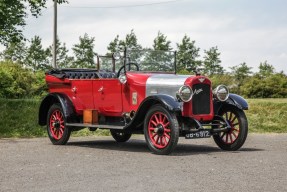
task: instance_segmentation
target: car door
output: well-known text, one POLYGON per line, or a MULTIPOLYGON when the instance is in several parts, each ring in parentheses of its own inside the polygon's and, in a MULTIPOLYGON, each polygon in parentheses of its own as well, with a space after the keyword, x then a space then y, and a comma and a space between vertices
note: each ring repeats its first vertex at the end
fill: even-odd
POLYGON ((101 113, 108 116, 120 116, 122 112, 122 87, 121 89, 122 84, 120 83, 118 79, 101 79, 100 81, 94 82, 94 102, 96 110, 98 108, 100 113, 101 113))

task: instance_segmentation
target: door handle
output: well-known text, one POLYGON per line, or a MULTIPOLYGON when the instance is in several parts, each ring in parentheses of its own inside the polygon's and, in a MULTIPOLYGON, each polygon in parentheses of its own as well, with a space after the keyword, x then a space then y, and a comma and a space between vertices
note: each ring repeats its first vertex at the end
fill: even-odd
POLYGON ((103 86, 99 88, 98 92, 102 92, 104 88, 103 87, 103 86))

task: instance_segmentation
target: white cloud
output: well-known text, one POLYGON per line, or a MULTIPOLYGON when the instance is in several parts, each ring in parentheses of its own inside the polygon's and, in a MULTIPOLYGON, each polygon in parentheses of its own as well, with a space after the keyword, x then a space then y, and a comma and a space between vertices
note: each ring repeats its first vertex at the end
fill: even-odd
MULTIPOLYGON (((102 0, 98 1, 88 0, 82 1, 74 0, 70 0, 70 5, 59 5, 58 20, 58 34, 62 42, 66 42, 67 46, 69 47, 78 42, 79 36, 85 33, 95 37, 95 52, 104 54, 109 43, 118 33, 122 39, 132 29, 134 29, 140 44, 146 47, 150 47, 159 30, 165 34, 172 43, 174 47, 182 38, 186 34, 196 41, 196 45, 201 48, 201 54, 203 54, 203 50, 208 49, 213 46, 218 46, 221 56, 222 63, 225 68, 245 62, 256 70, 260 62, 267 60, 278 71, 283 70, 287 73, 287 59, 286 55, 287 45, 287 14, 283 7, 287 6, 287 1, 276 1, 276 3, 265 0, 260 1, 260 4, 244 0, 236 0, 231 2, 222 0, 215 1, 211 0, 203 0, 181 1, 159 5, 130 8, 108 9, 88 9, 68 8, 63 6, 110 6, 127 5, 144 4, 167 1, 168 0, 141 0, 137 1, 125 0, 102 0)), ((28 26, 26 27, 25 34, 28 38, 38 35, 42 37, 44 46, 50 45, 52 41, 52 33, 53 9, 51 8, 43 12, 43 16, 37 19, 34 18, 28 19, 28 26)))

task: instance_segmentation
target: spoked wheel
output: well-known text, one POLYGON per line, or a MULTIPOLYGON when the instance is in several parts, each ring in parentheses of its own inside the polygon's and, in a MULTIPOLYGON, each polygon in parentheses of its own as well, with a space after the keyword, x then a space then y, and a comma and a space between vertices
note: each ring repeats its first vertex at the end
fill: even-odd
POLYGON ((247 119, 244 112, 238 108, 232 107, 222 109, 220 115, 224 118, 225 118, 231 127, 231 129, 227 132, 222 132, 217 135, 214 135, 213 137, 216 143, 221 149, 226 150, 231 150, 229 151, 237 150, 243 145, 247 137, 248 129, 248 124, 247 119))
POLYGON ((124 132, 121 132, 117 130, 110 130, 112 137, 118 142, 125 142, 129 140, 132 134, 124 132))
POLYGON ((65 124, 66 122, 62 109, 58 104, 53 104, 55 105, 52 105, 48 112, 47 123, 47 129, 48 135, 52 143, 56 145, 62 145, 66 144, 69 139, 71 132, 65 124))
POLYGON ((175 115, 175 114, 170 112, 160 105, 156 105, 150 109, 147 114, 145 118, 144 130, 145 138, 150 149, 150 150, 156 154, 165 155, 171 153, 176 146, 178 141, 179 135, 179 128, 177 119, 175 115))

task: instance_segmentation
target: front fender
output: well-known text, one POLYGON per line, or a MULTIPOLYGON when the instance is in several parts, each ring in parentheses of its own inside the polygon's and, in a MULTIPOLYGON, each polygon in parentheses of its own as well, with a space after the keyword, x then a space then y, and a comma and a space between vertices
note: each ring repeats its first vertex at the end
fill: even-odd
POLYGON ((73 118, 75 114, 75 110, 73 105, 69 97, 64 94, 60 93, 51 93, 47 95, 42 101, 39 109, 38 122, 39 125, 43 126, 47 124, 47 118, 48 112, 50 108, 53 104, 58 103, 61 105, 63 112, 67 122, 70 122, 72 118, 73 118))
POLYGON ((156 104, 160 104, 168 110, 173 112, 177 113, 181 112, 182 104, 183 103, 178 102, 175 98, 169 95, 165 95, 164 94, 160 95, 153 95, 146 98, 143 101, 140 105, 137 112, 136 112, 135 116, 131 122, 124 128, 127 129, 133 128, 140 129, 144 128, 143 127, 143 123, 145 116, 145 115, 150 108, 154 105, 156 104))
POLYGON ((217 101, 219 100, 214 100, 214 108, 215 114, 219 114, 218 113, 222 107, 227 106, 225 105, 230 105, 238 108, 242 110, 248 110, 249 107, 247 101, 242 97, 236 94, 230 94, 228 99, 226 100, 228 101, 223 102, 217 101))

